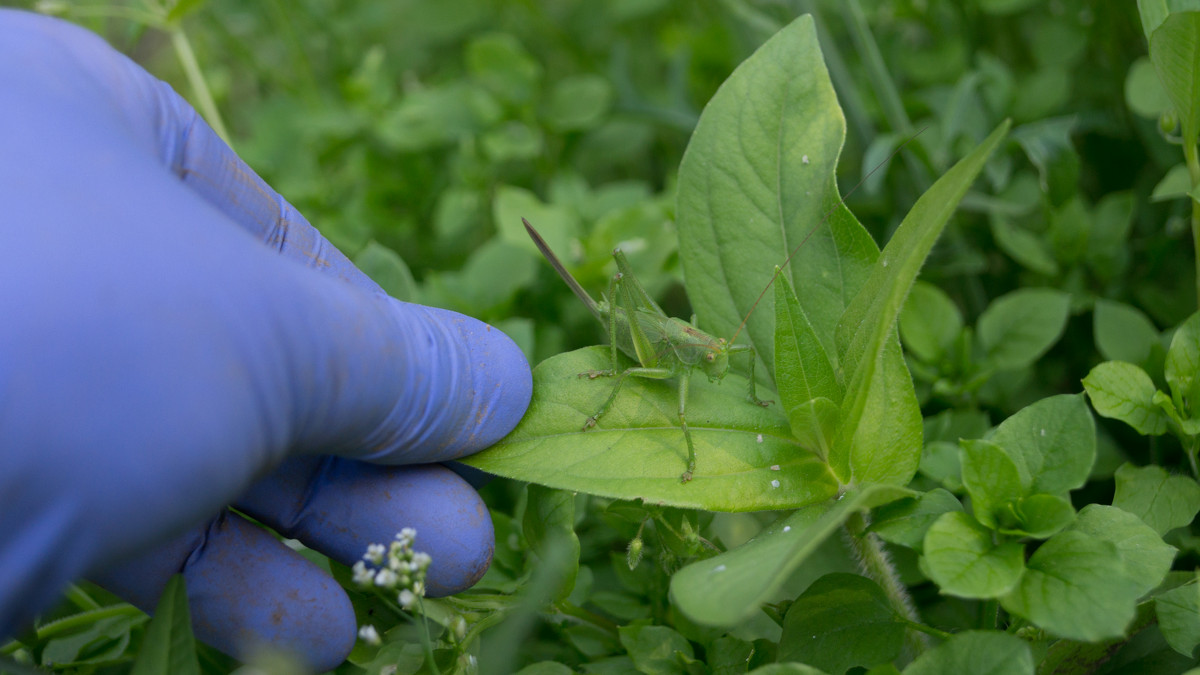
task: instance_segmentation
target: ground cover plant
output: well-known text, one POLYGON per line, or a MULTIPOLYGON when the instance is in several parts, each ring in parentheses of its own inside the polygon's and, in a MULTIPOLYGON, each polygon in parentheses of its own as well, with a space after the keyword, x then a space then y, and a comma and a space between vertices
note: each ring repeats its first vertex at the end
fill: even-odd
MULTIPOLYGON (((362 640, 338 673, 628 673, 1183 673, 1195 668, 1200 635, 1200 542, 1191 527, 1200 506, 1200 319, 1196 309, 1200 279, 1200 8, 1182 0, 1131 3, 1007 0, 899 2, 636 2, 244 3, 183 1, 176 4, 37 3, 97 30, 183 91, 246 160, 394 296, 477 315, 510 333, 537 366, 531 410, 510 437, 467 462, 502 477, 483 488, 496 528, 496 561, 477 588, 449 599, 421 598, 420 533, 399 533, 351 569, 310 553, 347 588, 363 621, 362 640), (578 375, 636 365, 602 345, 609 332, 553 273, 520 223, 526 217, 592 296, 609 288, 618 246, 647 297, 608 298, 629 315, 653 305, 713 336, 755 347, 757 406, 747 399, 749 370, 739 354, 722 382, 673 370, 666 379, 629 378, 614 395, 612 378, 578 375), (696 467, 682 482, 692 444, 696 467), (688 437, 679 424, 684 389, 688 437)), ((84 582, 30 634, 0 649, 33 668, 78 672, 228 672, 238 664, 191 639, 182 587, 169 587, 153 620, 84 582)), ((290 666, 276 654, 253 667, 285 673, 290 666)))

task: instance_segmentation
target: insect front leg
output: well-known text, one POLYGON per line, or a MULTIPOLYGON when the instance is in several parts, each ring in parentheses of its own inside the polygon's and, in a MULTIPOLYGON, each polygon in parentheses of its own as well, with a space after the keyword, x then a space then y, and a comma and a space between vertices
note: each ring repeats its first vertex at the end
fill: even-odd
POLYGON ((615 400, 620 388, 627 377, 631 376, 649 379, 667 379, 675 373, 671 370, 664 368, 631 367, 619 374, 607 399, 598 411, 587 419, 583 427, 583 431, 595 426, 597 422, 609 409, 615 400))
POLYGON ((765 407, 774 402, 759 399, 756 394, 755 372, 756 362, 756 353, 753 347, 746 345, 732 345, 728 348, 730 353, 741 352, 748 352, 749 362, 748 397, 752 403, 765 407))

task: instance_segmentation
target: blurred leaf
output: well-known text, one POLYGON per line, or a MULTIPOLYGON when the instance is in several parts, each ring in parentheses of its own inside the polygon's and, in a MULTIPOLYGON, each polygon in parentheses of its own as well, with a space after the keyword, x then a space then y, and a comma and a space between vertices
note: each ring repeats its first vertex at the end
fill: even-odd
POLYGON ((402 258, 394 251, 371 239, 364 248, 353 259, 355 266, 377 283, 387 293, 394 298, 407 302, 417 302, 417 289, 411 273, 402 258))
POLYGON ((570 211, 555 205, 544 204, 532 191, 518 187, 501 185, 496 188, 493 206, 493 215, 500 238, 512 245, 536 254, 537 249, 522 226, 522 218, 528 219, 563 262, 570 267, 572 262, 571 242, 579 233, 578 217, 570 211))
POLYGON ((1030 270, 1046 276, 1057 276, 1060 271, 1059 266, 1048 246, 1039 236, 1011 222, 1002 215, 993 213, 989 220, 992 233, 997 245, 1018 263, 1030 270))
POLYGON ((1017 13, 1025 10, 1037 4, 1037 0, 980 0, 979 6, 985 13, 995 15, 1005 15, 1017 13))
POLYGON ((1161 535, 1173 529, 1190 524, 1200 510, 1200 484, 1186 476, 1170 475, 1161 467, 1154 465, 1139 467, 1125 463, 1116 471, 1116 490, 1112 505, 1138 517, 1161 535))
POLYGON ((1154 188, 1150 197, 1150 201, 1157 202, 1186 197, 1191 189, 1191 181, 1189 171, 1183 162, 1172 167, 1154 188))
POLYGON ((200 667, 197 659, 195 639, 193 635, 184 580, 182 574, 175 574, 167 583, 155 609, 153 618, 148 625, 142 646, 130 672, 134 675, 168 674, 173 675, 199 675, 200 667))
POLYGON ((488 157, 497 162, 527 160, 535 158, 543 152, 543 141, 539 132, 527 125, 516 121, 510 121, 485 133, 479 141, 488 157))
POLYGON ((1179 118, 1182 129, 1183 142, 1187 145, 1195 145, 1200 134, 1200 12, 1191 11, 1169 14, 1150 35, 1150 58, 1179 118))
POLYGON ((890 661, 898 656, 903 646, 906 624, 893 610, 885 594, 874 581, 855 574, 836 573, 826 575, 817 580, 792 603, 783 621, 778 660, 806 663, 829 673, 843 673, 853 667, 868 667, 890 661))
MULTIPOLYGON (((1048 196, 1052 205, 1059 206, 1065 203, 1076 194, 1080 163, 1071 139, 1071 133, 1076 123, 1075 116, 1042 119, 1013 128, 1012 139, 1018 143, 1038 172, 1041 188, 1048 196)), ((1036 83, 1028 80, 1020 91, 1035 93, 1036 83)), ((1051 86, 1059 88, 1055 95, 1065 91, 1065 82, 1054 82, 1051 86)))
POLYGON ((1033 553, 1016 587, 1001 599, 1002 606, 1008 611, 1025 618, 1052 634, 1073 640, 1090 641, 1122 637, 1125 628, 1133 618, 1139 585, 1125 575, 1124 563, 1118 550, 1112 543, 1069 529, 1052 537, 1033 553))
POLYGON ((750 542, 721 554, 686 566, 671 578, 671 600, 679 610, 700 624, 727 627, 736 626, 756 613, 761 604, 771 600, 789 578, 853 513, 910 495, 910 491, 886 486, 863 486, 843 493, 838 499, 802 508, 766 528, 750 542))
POLYGON ((1024 547, 1017 541, 996 538, 992 531, 964 512, 954 511, 941 515, 927 531, 923 545, 922 569, 938 586, 942 593, 969 598, 997 598, 1012 589, 1021 577, 1024 567, 1024 547))
POLYGON ((1034 662, 1029 643, 1017 636, 1000 631, 967 631, 953 636, 946 642, 922 654, 903 670, 904 675, 941 675, 953 673, 986 673, 990 675, 1034 675, 1034 662))
POLYGON ((1065 328, 1069 312, 1069 296, 1059 290, 1046 288, 1022 288, 1007 294, 993 301, 979 318, 977 325, 979 341, 991 363, 997 368, 1008 369, 1022 368, 1034 363, 1059 340, 1065 328))
POLYGON ((585 74, 565 78, 557 82, 551 92, 544 116, 549 127, 557 132, 566 132, 586 130, 596 127, 608 113, 614 97, 611 85, 606 79, 598 76, 585 74))
POLYGON ((963 322, 961 313, 951 299, 940 288, 925 282, 917 281, 912 288, 899 318, 900 336, 905 347, 924 361, 935 362, 943 356, 962 330, 963 322))
POLYGON ((673 675, 685 673, 684 662, 679 658, 681 654, 691 660, 694 654, 691 644, 679 633, 665 626, 649 625, 622 626, 618 629, 620 640, 640 673, 651 675, 673 675))
MULTIPOLYGON (((1038 125, 1054 123, 1051 116, 1060 113, 1069 101, 1072 87, 1070 73, 1067 67, 1055 65, 1040 68, 1024 76, 1021 86, 1016 88, 1011 116, 1018 122, 1027 122, 1038 125)), ((1067 197, 1074 188, 1066 178, 1079 169, 1077 158, 1072 166, 1069 162, 1055 166, 1063 172, 1054 171, 1043 177, 1044 187, 1056 204, 1054 197, 1067 197)), ((1038 161, 1030 158, 1037 165, 1038 161)))
POLYGON ((164 22, 169 25, 176 24, 184 18, 201 8, 206 4, 207 0, 178 0, 173 3, 166 3, 169 8, 164 22))
POLYGON ((542 73, 541 65, 527 52, 515 36, 505 33, 494 33, 476 38, 466 47, 465 60, 468 69, 474 79, 485 87, 494 95, 507 102, 521 104, 530 102, 536 93, 542 73))
POLYGON ((1118 302, 1098 297, 1094 306, 1094 332, 1097 349, 1105 359, 1140 364, 1147 363, 1153 349, 1160 344, 1158 331, 1147 316, 1137 308, 1118 302))
POLYGON ((1123 361, 1108 361, 1095 366, 1083 380, 1084 387, 1093 406, 1101 416, 1120 420, 1128 424, 1140 433, 1146 435, 1159 435, 1167 432, 1169 420, 1167 416, 1154 402, 1154 395, 1157 391, 1151 378, 1138 366, 1123 361))
POLYGON ((1150 119, 1157 119, 1162 113, 1171 108, 1171 100, 1164 89, 1149 57, 1143 56, 1134 61, 1128 71, 1125 82, 1125 101, 1129 108, 1138 115, 1150 119))
POLYGON ((1085 207, 1082 197, 1076 196, 1066 201, 1062 206, 1051 211, 1050 220, 1049 239, 1054 248, 1056 259, 1067 264, 1075 264, 1083 260, 1088 250, 1088 240, 1093 219, 1085 207))
POLYGON ((870 530, 887 542, 908 547, 921 552, 925 535, 929 528, 942 514, 963 510, 963 506, 956 497, 945 489, 938 488, 921 494, 916 498, 900 500, 881 507, 874 512, 870 530))
POLYGON ((1200 644, 1200 585, 1195 580, 1155 596, 1155 611, 1159 627, 1165 639, 1172 649, 1190 658, 1194 656, 1196 647, 1200 644))
POLYGON ((580 543, 574 530, 575 512, 574 494, 531 484, 527 486, 528 498, 522 523, 522 530, 530 549, 545 563, 548 557, 562 562, 563 568, 554 578, 561 582, 556 592, 551 595, 557 600, 562 600, 568 596, 574 587, 579 568, 580 543), (547 556, 550 547, 557 547, 566 550, 557 556, 547 556))
POLYGON ((465 82, 456 82, 409 92, 381 121, 376 131, 381 142, 390 149, 402 152, 419 152, 451 144, 462 138, 477 134, 497 122, 502 112, 495 100, 484 91, 465 82))

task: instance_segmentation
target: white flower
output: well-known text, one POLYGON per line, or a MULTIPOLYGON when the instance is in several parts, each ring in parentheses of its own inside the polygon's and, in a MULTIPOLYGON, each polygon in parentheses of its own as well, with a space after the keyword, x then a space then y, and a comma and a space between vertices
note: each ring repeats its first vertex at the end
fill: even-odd
POLYGON ((373 543, 368 545, 367 552, 364 556, 364 560, 371 562, 374 564, 378 565, 382 564, 386 549, 382 544, 373 543))
POLYGON ((410 590, 404 588, 398 595, 398 601, 401 607, 406 610, 411 609, 416 602, 418 596, 410 590))
POLYGON ((412 560, 412 564, 415 565, 414 570, 422 570, 428 568, 432 561, 432 557, 423 552, 417 552, 413 554, 412 560))
POLYGON ((374 579, 374 570, 369 569, 363 561, 359 561, 352 567, 353 575, 353 581, 356 585, 363 586, 367 586, 373 583, 374 579))
POLYGON ((417 581, 412 584, 411 588, 413 593, 420 596, 425 596, 425 589, 423 581, 417 581))
POLYGON ((358 632, 359 638, 371 645, 381 645, 381 639, 376 629, 373 625, 368 624, 361 627, 358 632))
POLYGON ((395 586, 398 580, 397 574, 393 571, 385 568, 378 571, 375 576, 375 583, 377 586, 390 588, 395 586))
POLYGON ((406 540, 410 541, 415 540, 417 533, 415 529, 410 527, 406 527, 401 530, 397 535, 397 540, 406 540))

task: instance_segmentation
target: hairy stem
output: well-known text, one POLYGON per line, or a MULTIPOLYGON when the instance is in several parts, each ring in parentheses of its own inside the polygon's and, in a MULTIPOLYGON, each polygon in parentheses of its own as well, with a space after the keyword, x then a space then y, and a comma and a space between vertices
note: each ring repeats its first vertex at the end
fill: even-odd
POLYGON ((866 530, 869 523, 867 516, 861 513, 854 513, 848 519, 844 527, 845 539, 855 557, 864 576, 875 581, 884 592, 895 612, 914 629, 906 633, 906 645, 915 654, 920 654, 928 648, 928 642, 924 634, 936 634, 941 632, 924 625, 906 588, 900 580, 890 557, 879 538, 866 530))

